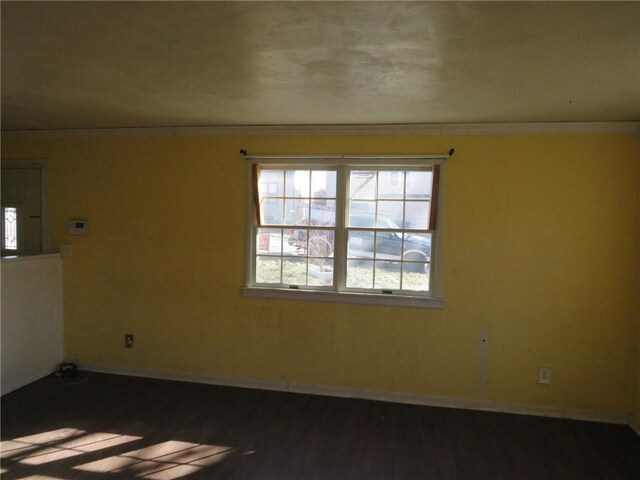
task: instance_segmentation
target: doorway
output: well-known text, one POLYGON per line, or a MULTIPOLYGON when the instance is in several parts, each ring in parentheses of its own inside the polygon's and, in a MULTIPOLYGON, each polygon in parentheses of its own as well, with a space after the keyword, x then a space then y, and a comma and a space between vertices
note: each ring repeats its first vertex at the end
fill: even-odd
POLYGON ((44 247, 43 196, 43 162, 22 162, 18 164, 3 165, 1 169, 1 198, 2 256, 15 255, 31 255, 43 253, 44 247))

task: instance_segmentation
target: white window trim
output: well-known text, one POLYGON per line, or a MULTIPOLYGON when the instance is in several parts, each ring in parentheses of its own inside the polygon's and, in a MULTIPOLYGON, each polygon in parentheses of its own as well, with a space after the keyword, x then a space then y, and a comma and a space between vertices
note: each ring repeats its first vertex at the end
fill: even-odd
MULTIPOLYGON (((364 304, 368 305, 439 309, 445 308, 441 288, 442 255, 439 247, 442 233, 442 223, 444 168, 440 168, 440 177, 437 208, 437 216, 440 226, 435 229, 432 237, 431 290, 429 295, 414 295, 402 293, 387 294, 372 292, 344 291, 328 290, 324 287, 296 287, 268 286, 253 283, 255 263, 253 259, 255 250, 253 189, 252 168, 254 164, 286 168, 308 166, 338 168, 342 167, 367 166, 374 168, 393 167, 397 168, 424 167, 443 164, 452 154, 430 155, 328 155, 324 156, 296 155, 244 155, 246 162, 246 254, 245 287, 241 288, 244 297, 307 301, 364 304)), ((346 198, 347 179, 345 175, 338 175, 337 197, 346 198)), ((346 268, 337 269, 340 278, 336 278, 336 286, 345 284, 346 268)), ((344 211, 336 212, 336 224, 343 224, 344 211)), ((338 237, 345 235, 344 229, 340 228, 336 230, 336 242, 344 240, 338 237)), ((334 263, 341 262, 346 265, 346 258, 334 258, 334 263)))
POLYGON ((242 296, 256 298, 265 298, 286 300, 360 304, 382 306, 389 306, 440 309, 444 307, 444 299, 431 296, 391 295, 377 294, 373 293, 345 292, 299 289, 276 288, 268 287, 249 286, 242 289, 242 296))

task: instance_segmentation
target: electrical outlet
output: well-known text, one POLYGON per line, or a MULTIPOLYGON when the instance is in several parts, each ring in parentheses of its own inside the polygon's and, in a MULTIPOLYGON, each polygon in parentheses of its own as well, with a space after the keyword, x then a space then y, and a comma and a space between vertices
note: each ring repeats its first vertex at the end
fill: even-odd
POLYGON ((132 334, 125 334, 125 347, 128 348, 133 348, 134 346, 134 335, 132 334))
POLYGON ((551 373, 552 371, 550 367, 538 367, 538 378, 537 383, 540 384, 550 384, 551 382, 551 373))

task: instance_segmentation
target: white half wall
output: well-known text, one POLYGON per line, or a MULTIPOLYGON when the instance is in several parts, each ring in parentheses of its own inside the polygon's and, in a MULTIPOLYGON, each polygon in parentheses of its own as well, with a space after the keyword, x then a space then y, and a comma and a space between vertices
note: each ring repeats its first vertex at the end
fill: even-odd
POLYGON ((3 395, 41 378, 53 372, 64 357, 62 267, 60 254, 2 258, 1 265, 1 366, 0 390, 3 395))

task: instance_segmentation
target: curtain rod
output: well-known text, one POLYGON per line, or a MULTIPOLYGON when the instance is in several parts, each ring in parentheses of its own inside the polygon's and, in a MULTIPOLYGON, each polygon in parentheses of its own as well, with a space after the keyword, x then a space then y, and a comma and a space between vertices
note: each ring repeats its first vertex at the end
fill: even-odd
POLYGON ((244 149, 240 150, 240 154, 247 160, 267 160, 282 159, 286 160, 303 159, 316 159, 320 160, 341 159, 359 159, 366 160, 379 159, 383 160, 400 159, 421 160, 419 159, 431 160, 438 159, 442 160, 452 157, 456 151, 451 147, 448 153, 438 154, 405 154, 391 155, 387 154, 381 155, 375 155, 371 154, 365 155, 266 155, 250 154, 244 149))

